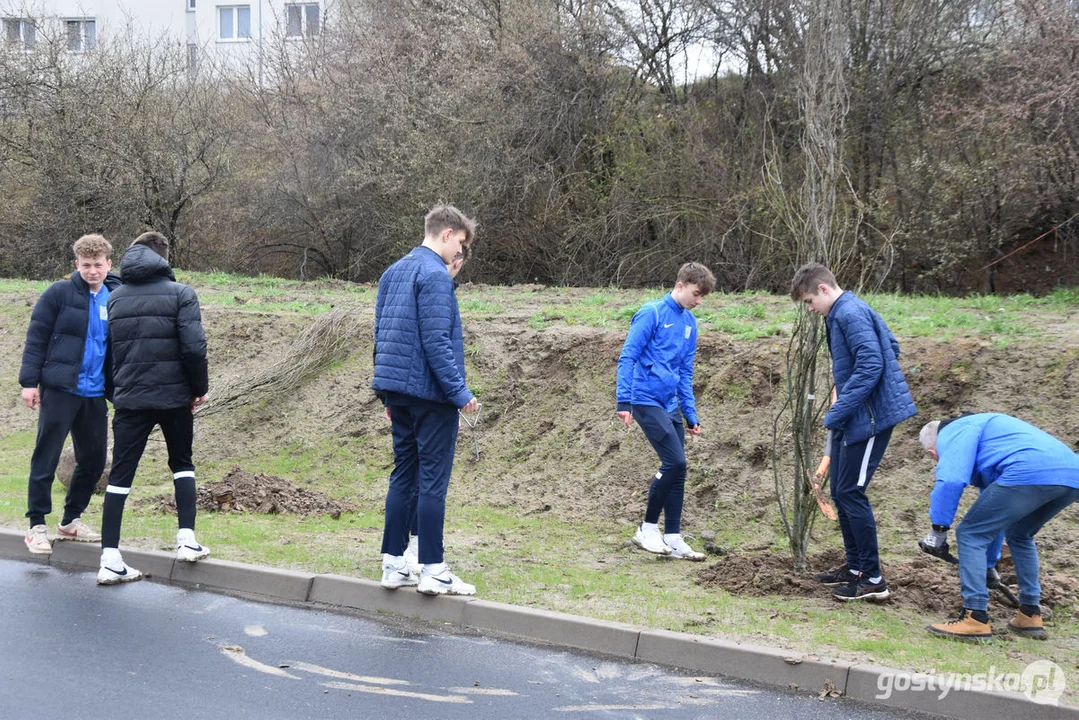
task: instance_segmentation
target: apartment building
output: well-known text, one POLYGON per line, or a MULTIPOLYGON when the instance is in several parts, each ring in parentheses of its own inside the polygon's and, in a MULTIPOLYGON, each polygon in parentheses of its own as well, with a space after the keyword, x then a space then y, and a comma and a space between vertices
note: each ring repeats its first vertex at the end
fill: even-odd
POLYGON ((102 38, 123 34, 153 42, 173 41, 186 49, 189 65, 194 72, 207 53, 225 61, 250 61, 260 59, 272 40, 298 41, 318 37, 335 0, 0 0, 0 41, 7 50, 31 51, 46 42, 62 43, 68 52, 77 53, 92 50, 102 38))

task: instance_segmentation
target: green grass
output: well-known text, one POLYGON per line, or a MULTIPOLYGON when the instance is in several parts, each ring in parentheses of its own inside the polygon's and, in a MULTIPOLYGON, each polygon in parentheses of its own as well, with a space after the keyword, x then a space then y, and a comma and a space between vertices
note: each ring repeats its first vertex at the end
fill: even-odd
MULTIPOLYGON (((476 584, 483 599, 683 632, 690 632, 924 672, 1020 672, 1050 646, 1005 637, 980 647, 937 640, 921 630, 927 619, 909 611, 871 605, 839 605, 822 596, 802 598, 734 596, 718 588, 696 584, 698 565, 662 560, 623 547, 632 528, 600 516, 588 524, 568 523, 546 512, 525 516, 454 495, 452 483, 447 511, 446 546, 456 571, 476 584)), ((378 579, 382 520, 381 508, 386 470, 357 467, 353 449, 327 440, 321 443, 294 443, 271 455, 236 459, 244 467, 280 475, 329 496, 350 498, 359 508, 338 518, 199 512, 199 539, 213 549, 216 558, 296 570, 378 579)), ((170 550, 176 527, 174 515, 151 512, 137 500, 172 491, 160 461, 143 463, 124 517, 124 546, 170 550)), ((23 527, 26 473, 34 436, 28 430, 0 438, 0 523, 9 527, 23 527)), ((1058 608, 1053 628, 1052 659, 1067 670, 1072 684, 1079 680, 1075 669, 1079 660, 1079 625, 1072 609, 1058 608)), ((774 528, 750 522, 719 532, 718 543, 733 546, 759 545, 761 537, 776 537, 774 528)), ((204 463, 198 468, 201 478, 219 478, 226 463, 204 463)), ((95 496, 85 517, 92 526, 100 523, 100 496, 95 496)), ((63 487, 54 485, 54 509, 63 506, 63 487)))
MULTIPOLYGON (((697 566, 655 559, 622 547, 632 529, 607 516, 571 524, 549 512, 524 516, 456 493, 451 482, 445 542, 456 571, 478 587, 482 598, 659 628, 698 633, 920 671, 953 672, 1019 671, 1033 659, 1049 656, 1067 670, 1071 686, 1079 689, 1079 623, 1072 608, 1058 608, 1048 644, 1003 638, 981 647, 940 641, 924 632, 925 615, 887 607, 839 605, 825 596, 802 598, 737 596, 695 583, 697 566)), ((358 508, 337 518, 200 513, 199 536, 219 558, 291 569, 377 578, 389 439, 378 434, 334 438, 329 430, 290 441, 272 451, 238 448, 226 459, 198 461, 200 481, 221 479, 234 462, 249 471, 278 475, 329 497, 350 500, 358 508)), ((1079 290, 1060 290, 1042 298, 979 296, 961 299, 883 294, 868 297, 899 338, 926 337, 944 342, 959 337, 982 338, 998 349, 1043 338, 1046 318, 1058 325, 1079 309, 1079 290)), ((624 332, 640 304, 662 296, 665 289, 531 289, 464 285, 457 293, 465 322, 505 316, 536 329, 581 325, 624 332)), ((327 280, 308 283, 265 277, 249 278, 221 273, 180 273, 180 279, 195 286, 204 304, 243 311, 312 315, 348 304, 368 313, 373 307, 376 287, 327 280)), ((756 293, 716 293, 696 311, 702 331, 746 341, 786 334, 795 319, 796 305, 784 296, 756 293)), ((139 547, 170 549, 176 519, 138 506, 139 499, 173 492, 158 446, 152 444, 150 458, 141 466, 124 521, 124 544, 139 547)), ((0 524, 23 528, 28 467, 35 432, 0 429, 0 524)), ((786 551, 772 512, 760 518, 716 525, 718 545, 786 551)), ((470 375, 477 395, 506 386, 505 369, 470 375)), ((514 451, 522 458, 534 451, 534 436, 522 430, 507 445, 506 467, 512 469, 514 451)), ((0 293, 30 297, 49 283, 0 279, 0 293)), ((714 518, 742 517, 730 503, 758 501, 749 491, 715 501, 714 518)), ((565 397, 533 397, 522 387, 521 401, 538 404, 540 414, 566 412, 565 397)), ((734 381, 708 390, 734 405, 752 390, 747 384, 734 381)), ((5 327, 24 329, 29 310, 22 301, 4 305, 5 327)), ((260 406, 228 421, 256 427, 273 409, 260 406)), ((476 341, 468 346, 468 363, 481 365, 484 344, 476 341)), ((100 522, 100 497, 95 497, 86 518, 92 526, 100 522)), ((1055 371, 1064 393, 1070 365, 1062 359, 1055 371)), ((16 391, 13 366, 2 384, 14 399, 16 391)), ((578 376, 587 380, 591 360, 583 355, 578 376)), ((55 484, 54 508, 62 507, 63 487, 55 484)), ((352 394, 369 379, 338 389, 352 394)), ((466 432, 459 442, 470 452, 471 440, 466 432)), ((215 437, 228 438, 228 428, 218 426, 215 437)), ((594 389, 579 385, 572 392, 592 393, 594 389)), ((458 463, 457 474, 471 471, 466 463, 458 463)), ((702 480, 714 468, 700 468, 702 480)), ((957 363, 954 373, 969 371, 957 363)), ((882 538, 882 548, 896 538, 882 538)))

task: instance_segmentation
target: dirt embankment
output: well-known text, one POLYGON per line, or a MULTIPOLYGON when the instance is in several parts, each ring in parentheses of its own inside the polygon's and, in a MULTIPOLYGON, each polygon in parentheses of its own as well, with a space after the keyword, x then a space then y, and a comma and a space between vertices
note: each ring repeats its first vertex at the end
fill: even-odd
MULTIPOLYGON (((630 527, 640 519, 656 460, 638 427, 627 430, 614 415, 614 367, 626 330, 554 324, 540 329, 529 323, 534 314, 574 300, 573 292, 536 290, 534 300, 520 300, 495 315, 464 319, 469 383, 484 405, 477 430, 463 429, 450 493, 454 502, 488 506, 521 516, 549 512, 571 523, 589 524, 600 518, 630 527)), ((1068 317, 1030 320, 1043 326, 1041 338, 1011 340, 1006 346, 976 337, 951 340, 900 337, 903 366, 921 414, 898 428, 871 487, 887 581, 917 606, 935 612, 931 598, 917 599, 918 588, 939 588, 938 596, 958 598, 953 571, 920 558, 915 543, 925 533, 933 464, 916 442, 922 422, 967 411, 1004 411, 1035 423, 1075 447, 1079 444, 1079 414, 1074 410, 1079 383, 1079 327, 1068 317)), ((783 382, 785 337, 740 341, 707 331, 700 338, 695 381, 703 434, 686 439, 689 464, 684 522, 687 533, 711 531, 734 552, 701 577, 732 592, 775 593, 806 590, 783 557, 766 554, 780 535, 770 461, 774 400, 783 382)), ((358 476, 385 477, 392 462, 388 425, 369 387, 371 372, 370 308, 360 309, 350 331, 347 357, 281 394, 201 419, 196 424, 198 454, 229 467, 280 453, 283 448, 346 455, 358 476)), ((251 377, 296 352, 296 341, 316 319, 306 316, 207 307, 204 313, 211 356, 212 389, 251 377)), ((1075 559, 1079 554, 1079 510, 1070 507, 1038 535, 1045 577, 1060 576, 1060 603, 1074 592, 1075 559)), ((305 506, 289 509, 283 499, 301 494, 290 487, 266 494, 274 483, 266 479, 231 488, 204 486, 209 502, 224 510, 226 489, 232 493, 229 509, 279 508, 285 512, 317 512, 305 506)), ((0 360, 12 390, 30 305, 0 337, 0 360)), ((34 419, 14 400, 0 406, 0 420, 13 430, 30 430, 34 419)), ((838 545, 838 530, 821 520, 813 535, 815 551, 838 545)), ((314 465, 291 483, 316 490, 325 480, 314 465)), ((485 298, 483 287, 460 289, 462 300, 485 298)), ((363 495, 357 484, 356 504, 372 508, 378 500, 363 495)))

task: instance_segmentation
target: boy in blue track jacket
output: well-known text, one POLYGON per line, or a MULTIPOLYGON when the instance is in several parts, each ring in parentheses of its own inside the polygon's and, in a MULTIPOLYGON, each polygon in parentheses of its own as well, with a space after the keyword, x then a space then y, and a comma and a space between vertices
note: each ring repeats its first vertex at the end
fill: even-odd
POLYGON ((1019 587, 1020 610, 1007 625, 1012 632, 1040 639, 1046 637, 1040 613, 1039 559, 1033 537, 1047 522, 1079 498, 1079 456, 1060 440, 1017 418, 997 413, 981 413, 926 424, 919 435, 921 444, 937 461, 936 480, 930 499, 931 530, 920 544, 924 550, 946 546, 946 534, 954 519, 963 492, 968 485, 979 488, 981 492, 956 529, 964 610, 956 621, 928 626, 930 633, 955 639, 978 641, 992 637, 987 610, 989 597, 984 570, 987 554, 993 555, 1002 530, 1010 548, 1019 587))
POLYGON ((837 587, 832 596, 841 601, 886 599, 889 593, 880 568, 875 518, 866 491, 887 446, 894 426, 918 412, 898 362, 899 345, 883 319, 857 296, 839 287, 832 271, 818 263, 809 263, 798 270, 792 282, 791 298, 806 305, 809 311, 824 316, 837 399, 826 414, 823 423, 832 433, 830 488, 837 511, 846 554, 846 565, 816 577, 823 584, 837 587))
POLYGON ((694 435, 700 434, 692 383, 698 331, 696 320, 691 311, 714 289, 715 279, 709 268, 691 261, 680 268, 674 290, 662 298, 645 304, 634 316, 618 361, 617 382, 617 414, 629 428, 635 418, 659 457, 661 465, 652 478, 644 520, 633 537, 634 544, 651 553, 694 561, 704 561, 704 554, 693 550, 680 535, 686 471, 684 440, 686 430, 694 435), (664 515, 664 533, 660 533, 658 523, 661 510, 664 515))

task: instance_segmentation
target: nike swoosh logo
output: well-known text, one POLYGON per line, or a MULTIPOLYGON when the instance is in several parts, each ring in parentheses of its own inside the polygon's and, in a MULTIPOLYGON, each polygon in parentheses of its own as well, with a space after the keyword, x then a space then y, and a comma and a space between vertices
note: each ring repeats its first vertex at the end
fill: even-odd
POLYGON ((410 578, 411 574, 410 572, 402 571, 398 571, 398 574, 406 578, 410 578))
POLYGON ((446 585, 451 585, 453 581, 451 580, 453 579, 447 580, 443 580, 439 578, 435 577, 434 579, 439 582, 446 585))
POLYGON ((664 328, 668 328, 673 326, 673 322, 672 324, 664 324, 664 328))
POLYGON ((182 547, 196 551, 202 551, 203 549, 200 545, 196 546, 185 545, 182 547))
POLYGON ((127 570, 126 566, 122 571, 106 567, 110 572, 112 572, 117 575, 121 576, 125 576, 127 574, 127 570))

